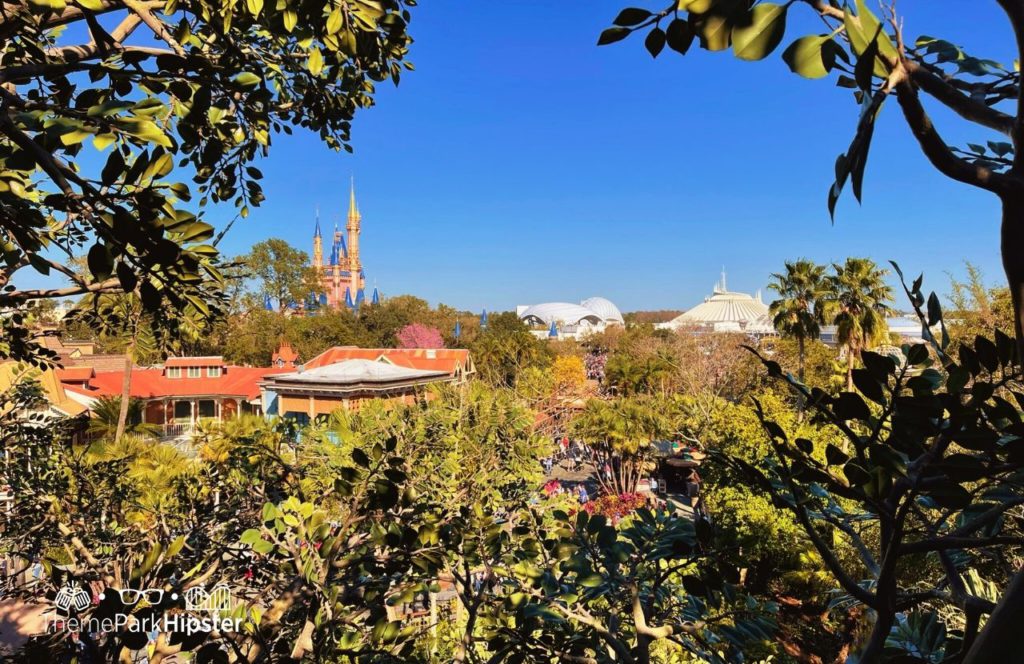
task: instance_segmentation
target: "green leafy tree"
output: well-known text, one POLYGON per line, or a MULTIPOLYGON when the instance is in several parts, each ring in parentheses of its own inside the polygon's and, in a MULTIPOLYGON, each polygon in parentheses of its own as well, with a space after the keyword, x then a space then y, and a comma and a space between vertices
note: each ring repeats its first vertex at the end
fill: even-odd
POLYGON ((841 265, 833 265, 835 274, 827 276, 828 294, 823 307, 826 315, 836 327, 836 342, 845 348, 847 357, 846 389, 851 392, 854 386, 853 372, 856 361, 863 350, 888 338, 886 316, 891 312, 892 290, 885 282, 886 270, 877 267, 873 261, 865 258, 849 258, 841 265))
POLYGON ((573 433, 586 442, 594 451, 598 471, 596 479, 604 492, 616 495, 634 493, 640 480, 650 471, 651 443, 660 436, 666 433, 668 425, 658 401, 644 398, 620 398, 610 401, 590 399, 572 424, 573 433), (602 471, 606 463, 611 472, 609 477, 602 471))
POLYGON ((490 314, 487 328, 479 333, 470 345, 479 378, 492 385, 510 387, 515 386, 522 372, 531 367, 547 367, 552 362, 552 353, 545 343, 533 336, 526 325, 512 312, 490 314))
MULTIPOLYGON (((821 21, 823 30, 800 35, 782 51, 782 58, 793 73, 809 79, 824 79, 835 72, 837 86, 854 90, 853 99, 861 111, 850 147, 837 159, 827 202, 831 213, 848 181, 858 201, 861 197, 863 179, 874 128, 886 100, 894 96, 905 123, 931 166, 950 179, 996 194, 1002 206, 1001 245, 1004 266, 1014 307, 1014 333, 1024 349, 1024 263, 1018 258, 1024 250, 1024 152, 1019 144, 1024 111, 1019 102, 1020 76, 1017 67, 967 53, 953 41, 924 35, 913 39, 904 34, 904 18, 894 5, 885 5, 882 18, 871 11, 866 0, 842 3, 822 0, 800 0, 783 3, 728 0, 685 0, 656 4, 655 9, 629 8, 620 12, 611 26, 600 35, 598 45, 621 41, 634 33, 646 33, 645 47, 656 58, 666 48, 685 55, 695 43, 708 52, 732 52, 739 60, 760 61, 783 45, 790 13, 805 12, 821 21), (932 102, 965 121, 967 131, 987 132, 992 140, 956 147, 949 145, 922 102, 922 92, 932 102)), ((1006 15, 1007 34, 1015 35, 1014 53, 1024 48, 1024 6, 1017 0, 995 0, 1006 15)))
POLYGON ((820 327, 823 320, 823 303, 827 299, 828 283, 825 277, 826 267, 805 259, 801 259, 792 262, 786 261, 784 273, 773 273, 768 287, 779 295, 779 299, 772 302, 769 308, 775 328, 783 338, 794 339, 798 345, 798 378, 802 383, 805 379, 805 347, 808 340, 817 340, 820 336, 820 327))
MULTIPOLYGON (((95 436, 116 440, 120 438, 118 431, 120 423, 121 403, 121 396, 111 396, 98 398, 94 405, 90 407, 91 416, 88 425, 88 431, 95 436)), ((159 431, 157 425, 146 424, 144 420, 145 408, 145 403, 142 399, 131 398, 126 409, 126 420, 122 434, 127 433, 138 434, 144 436, 155 436, 159 431)))
MULTIPOLYGON (((200 217, 206 203, 231 202, 243 217, 263 199, 255 159, 268 153, 275 134, 301 127, 315 132, 329 148, 347 148, 355 112, 372 104, 375 82, 400 79, 410 38, 405 31, 411 17, 402 0, 266 4, 260 0, 246 2, 90 0, 74 4, 53 2, 8 2, 0 20, 3 65, 0 69, 0 161, 0 310, 21 307, 28 301, 94 293, 137 292, 147 313, 180 310, 187 302, 202 311, 220 277, 213 227, 200 217), (25 271, 66 277, 70 285, 51 288, 19 287, 25 271), (80 276, 63 255, 87 254, 89 272, 80 276), (197 192, 199 215, 185 207, 197 192), (183 181, 188 177, 196 183, 196 193, 183 181)), ((4 356, 53 360, 26 329, 23 316, 1 316, 4 356)))
MULTIPOLYGON (((821 420, 842 431, 849 454, 829 439, 791 436, 758 405, 771 453, 756 463, 730 456, 727 461, 796 518, 831 575, 846 594, 845 602, 864 605, 873 611, 872 631, 858 646, 858 662, 897 661, 923 651, 931 661, 965 662, 1020 661, 1020 651, 1008 642, 1010 626, 1021 610, 1019 578, 1012 566, 983 564, 987 555, 1019 557, 1021 540, 1005 517, 1023 503, 1022 458, 1002 441, 1019 429, 1020 409, 1005 397, 1020 401, 1021 370, 1014 340, 997 331, 995 342, 980 336, 959 363, 950 358, 942 341, 931 339, 933 350, 922 344, 904 347, 905 363, 864 350, 864 368, 854 369, 853 380, 858 390, 832 396, 819 389, 810 389, 785 376, 776 362, 765 360, 769 373, 808 400, 821 420), (985 596, 984 585, 971 581, 982 568, 1004 592, 998 604, 985 596), (831 540, 836 533, 847 539, 858 554, 856 562, 839 559, 831 540), (957 614, 964 629, 948 629, 942 615, 957 614), (934 366, 933 353, 943 360, 934 366)), ((926 329, 942 325, 942 311, 934 304, 925 315, 919 278, 907 292, 926 329)))
POLYGON ((320 285, 315 281, 315 269, 311 266, 309 257, 304 251, 294 248, 284 240, 271 238, 253 245, 249 253, 243 261, 258 282, 256 289, 260 295, 269 296, 281 312, 293 302, 302 303, 307 299, 310 293, 316 291, 318 297, 320 285))
POLYGON ((1007 332, 1013 329, 1013 308, 1009 290, 1005 287, 991 287, 985 284, 984 276, 978 267, 966 262, 967 276, 966 282, 950 277, 951 290, 948 298, 952 306, 948 313, 950 321, 948 326, 952 349, 956 349, 962 344, 972 345, 977 335, 989 336, 997 329, 1007 332))

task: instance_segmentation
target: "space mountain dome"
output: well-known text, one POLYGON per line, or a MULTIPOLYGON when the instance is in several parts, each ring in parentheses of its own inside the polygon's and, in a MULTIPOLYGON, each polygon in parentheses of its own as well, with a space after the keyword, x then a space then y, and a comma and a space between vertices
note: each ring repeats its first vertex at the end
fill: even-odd
POLYGON ((670 321, 657 325, 661 329, 702 328, 709 331, 720 332, 743 332, 751 334, 772 334, 774 330, 772 325, 768 307, 761 299, 760 290, 754 295, 727 290, 724 270, 723 270, 721 281, 715 284, 711 296, 705 298, 703 302, 670 321))

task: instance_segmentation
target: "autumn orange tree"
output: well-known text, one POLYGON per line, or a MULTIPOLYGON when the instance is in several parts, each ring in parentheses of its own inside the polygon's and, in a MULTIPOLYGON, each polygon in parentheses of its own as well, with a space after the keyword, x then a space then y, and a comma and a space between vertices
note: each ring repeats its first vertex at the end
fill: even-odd
MULTIPOLYGON (((711 52, 731 51, 740 60, 754 61, 763 59, 783 46, 789 13, 803 10, 818 15, 824 27, 820 33, 800 35, 782 50, 782 58, 794 73, 809 79, 823 79, 835 73, 837 86, 850 89, 861 113, 850 145, 835 163, 835 178, 828 194, 828 208, 833 215, 836 203, 848 182, 859 201, 875 123, 886 100, 894 97, 923 154, 939 172, 956 181, 991 192, 1002 202, 1001 239, 1003 262, 1014 305, 1014 330, 1019 344, 1024 344, 1024 234, 1024 155, 1019 144, 1024 136, 1024 104, 1017 67, 970 55, 952 42, 924 35, 909 42, 896 3, 886 4, 881 15, 872 12, 864 1, 796 0, 780 3, 745 0, 672 0, 653 9, 629 8, 622 10, 598 40, 599 46, 619 41, 635 33, 645 34, 645 47, 656 58, 666 47, 685 55, 694 43, 711 52), (990 134, 991 140, 959 146, 949 146, 925 108, 921 92, 931 102, 951 110, 978 131, 990 134)), ((1016 39, 1016 51, 1024 54, 1024 0, 995 0, 1005 13, 1016 39)))

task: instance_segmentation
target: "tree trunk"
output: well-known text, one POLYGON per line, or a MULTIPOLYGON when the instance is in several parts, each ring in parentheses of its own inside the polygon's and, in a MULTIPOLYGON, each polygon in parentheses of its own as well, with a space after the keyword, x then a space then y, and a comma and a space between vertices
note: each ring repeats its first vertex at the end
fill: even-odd
POLYGON ((847 362, 846 385, 846 391, 850 392, 854 392, 854 385, 852 376, 855 363, 855 350, 853 345, 847 345, 847 362))
POLYGON ((801 383, 805 383, 805 339, 802 335, 798 337, 798 378, 801 383))
POLYGON ((1008 196, 1003 198, 1003 215, 1001 227, 1001 250, 1003 264, 1014 309, 1014 333, 1016 338, 1018 351, 1018 362, 1024 363, 1024 197, 1013 197, 1008 196))
POLYGON ((999 603, 963 660, 963 664, 986 664, 990 662, 998 662, 1002 664, 1024 664, 1024 650, 1021 646, 1020 639, 1021 626, 1024 625, 1024 569, 1017 572, 999 603))
POLYGON ((130 393, 133 365, 133 358, 136 339, 133 337, 125 351, 126 356, 118 421, 114 441, 116 443, 120 441, 126 429, 127 419, 130 401, 130 393))
MULTIPOLYGON (((798 337, 798 379, 801 384, 805 384, 805 355, 806 351, 805 344, 805 339, 802 335, 798 337)), ((797 422, 803 422, 805 411, 805 400, 802 394, 798 394, 798 404, 797 422)))

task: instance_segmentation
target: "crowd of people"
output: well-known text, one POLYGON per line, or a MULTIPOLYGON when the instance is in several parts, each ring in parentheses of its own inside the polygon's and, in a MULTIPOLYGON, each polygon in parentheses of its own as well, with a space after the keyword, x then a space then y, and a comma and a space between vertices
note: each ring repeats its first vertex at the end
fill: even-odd
MULTIPOLYGON (((563 435, 554 437, 554 452, 540 461, 548 479, 542 490, 546 496, 573 494, 582 506, 595 498, 596 489, 591 481, 596 478, 610 482, 616 457, 604 458, 583 442, 563 435)), ((686 463, 686 468, 668 468, 659 463, 654 464, 651 475, 643 481, 642 491, 649 492, 650 497, 659 504, 666 505, 669 494, 681 499, 696 511, 701 507, 699 498, 701 481, 697 468, 705 455, 696 449, 677 442, 671 442, 671 457, 686 463)))

